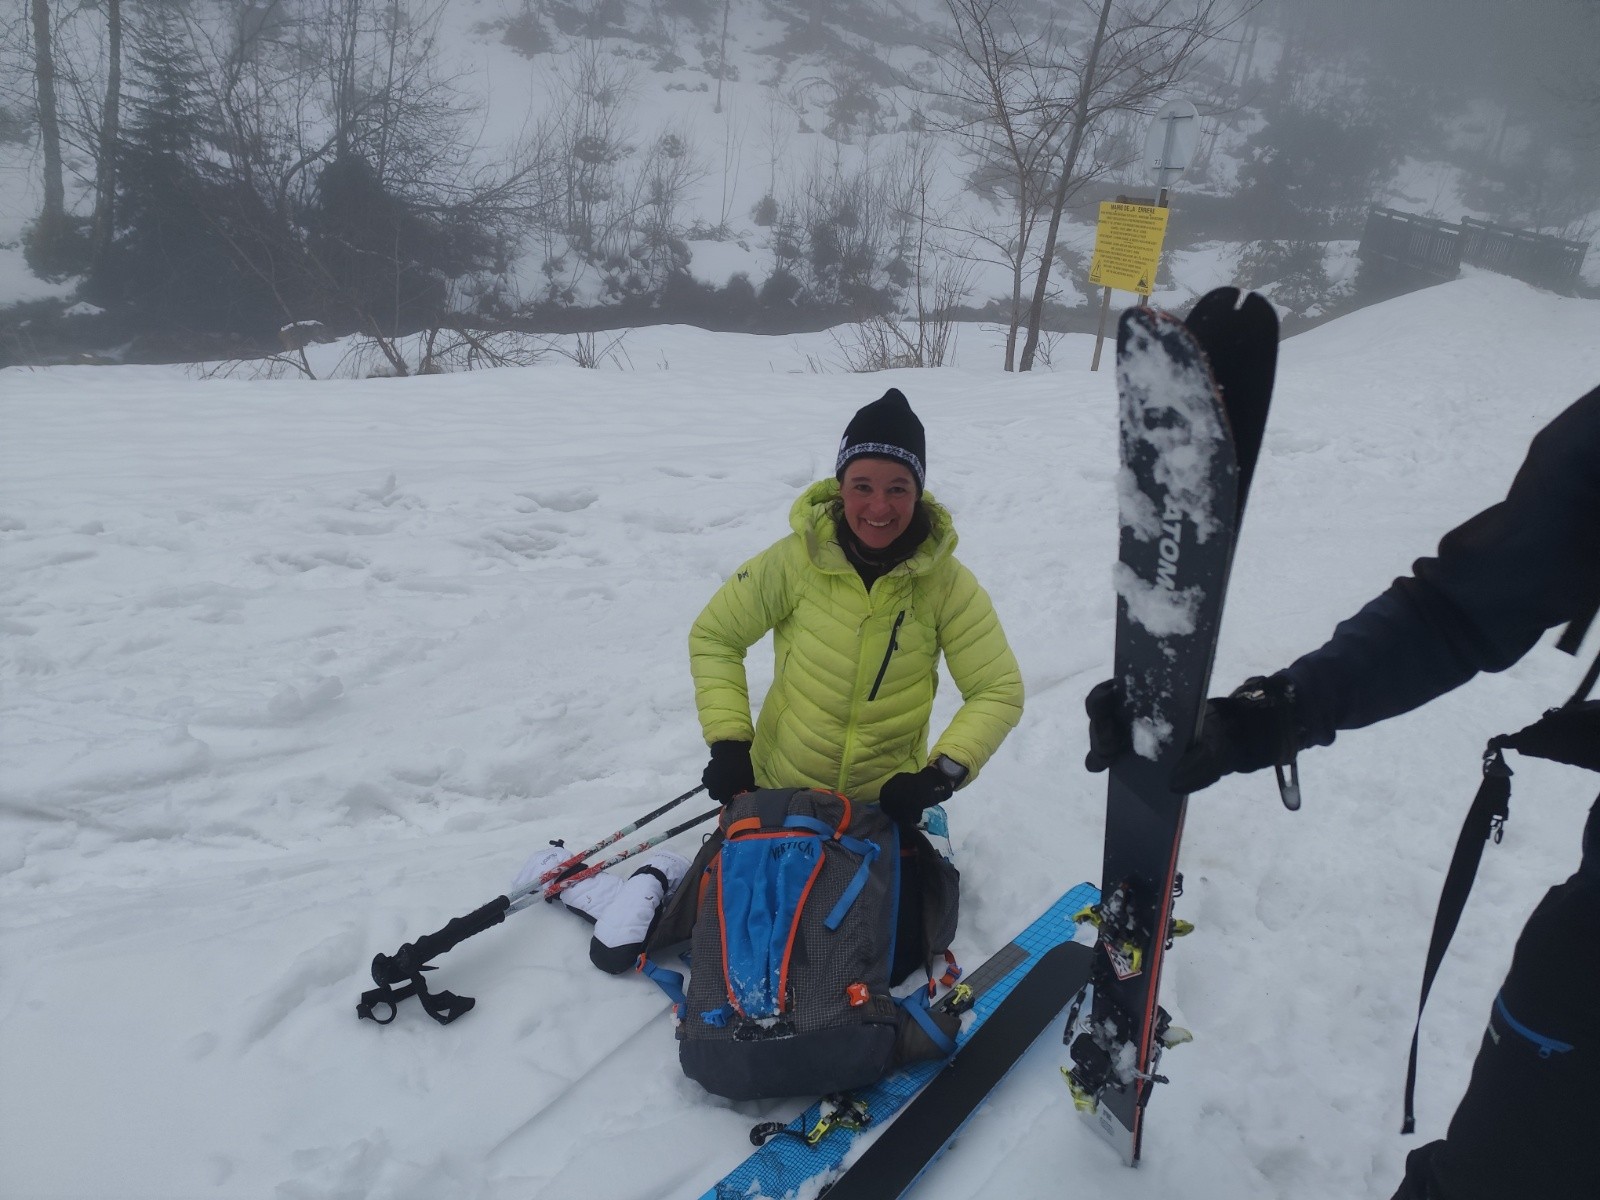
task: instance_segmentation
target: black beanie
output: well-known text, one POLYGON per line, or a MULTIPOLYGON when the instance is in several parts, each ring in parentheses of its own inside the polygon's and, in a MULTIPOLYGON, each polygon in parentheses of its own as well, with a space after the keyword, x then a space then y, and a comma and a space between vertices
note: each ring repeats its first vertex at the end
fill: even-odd
POLYGON ((842 481, 846 466, 856 458, 867 456, 898 460, 909 467, 915 479, 919 495, 925 487, 925 438, 923 426, 899 389, 891 388, 879 399, 859 409, 849 423, 840 444, 836 465, 836 477, 842 481))

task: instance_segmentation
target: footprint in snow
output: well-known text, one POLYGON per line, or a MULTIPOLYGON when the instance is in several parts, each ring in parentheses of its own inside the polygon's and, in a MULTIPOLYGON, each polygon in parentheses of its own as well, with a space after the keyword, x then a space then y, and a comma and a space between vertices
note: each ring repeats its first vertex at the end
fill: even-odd
POLYGON ((352 964, 360 961, 367 944, 365 932, 352 924, 347 924, 302 952, 289 964, 274 964, 272 982, 245 1004, 237 1031, 240 1048, 256 1044, 270 1037, 286 1022, 297 1014, 308 1012, 313 1006, 313 1000, 348 982, 352 964))
POLYGON ((96 558, 99 552, 95 550, 63 550, 47 555, 35 562, 21 566, 20 570, 35 570, 47 567, 60 566, 96 558))
POLYGON ((399 522, 393 519, 382 519, 366 521, 339 517, 322 517, 319 522, 325 530, 332 533, 349 536, 375 536, 390 533, 398 526, 399 522))
POLYGON ((156 589, 145 598, 146 606, 156 608, 171 608, 202 607, 236 609, 242 606, 245 600, 252 597, 252 593, 244 589, 213 583, 199 583, 156 589))
POLYGON ((598 494, 588 489, 575 489, 568 491, 558 491, 520 492, 516 494, 519 498, 528 502, 531 507, 518 506, 519 511, 529 512, 544 509, 567 513, 580 511, 593 505, 598 501, 598 494))
POLYGON ((551 552, 561 545, 561 536, 549 531, 535 527, 505 527, 484 532, 478 545, 492 556, 501 558, 512 556, 528 559, 535 559, 551 552))
POLYGON ((303 573, 330 566, 342 567, 360 571, 368 566, 368 559, 341 549, 333 548, 300 552, 286 551, 257 555, 253 561, 278 574, 291 573, 303 573))
POLYGON ((687 516, 679 516, 659 511, 648 513, 630 513, 627 518, 629 524, 634 524, 656 533, 677 534, 698 534, 704 532, 705 524, 701 519, 687 516))
POLYGON ((358 489, 354 497, 345 507, 359 511, 375 508, 394 509, 426 508, 425 503, 418 495, 399 490, 396 474, 390 473, 382 484, 374 488, 358 489))
POLYGON ((329 707, 342 695, 344 690, 342 680, 331 675, 301 689, 289 684, 284 685, 266 705, 264 724, 275 726, 292 725, 329 707))

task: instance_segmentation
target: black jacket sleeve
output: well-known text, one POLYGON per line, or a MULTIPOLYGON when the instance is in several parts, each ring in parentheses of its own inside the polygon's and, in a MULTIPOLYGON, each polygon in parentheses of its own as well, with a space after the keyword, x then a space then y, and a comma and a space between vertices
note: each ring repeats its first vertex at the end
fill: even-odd
POLYGON ((1283 674, 1295 685, 1303 745, 1326 745, 1338 730, 1364 726, 1413 709, 1465 682, 1480 671, 1500 671, 1517 661, 1553 626, 1586 620, 1600 599, 1600 388, 1595 388, 1554 419, 1536 437, 1506 497, 1445 535, 1435 555, 1417 560, 1412 572, 1337 627, 1326 645, 1294 662, 1283 674))

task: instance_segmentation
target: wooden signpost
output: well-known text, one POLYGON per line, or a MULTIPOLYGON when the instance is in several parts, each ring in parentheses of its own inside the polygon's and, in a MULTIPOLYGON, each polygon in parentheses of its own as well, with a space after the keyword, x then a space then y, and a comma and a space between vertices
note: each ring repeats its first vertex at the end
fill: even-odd
POLYGON ((1105 288, 1091 367, 1091 371, 1098 371, 1113 288, 1133 292, 1145 301, 1153 291, 1169 213, 1169 185, 1187 170, 1198 141, 1199 113, 1189 101, 1173 101, 1159 110, 1147 131, 1144 159, 1159 192, 1154 201, 1124 196, 1101 204, 1088 283, 1105 288))

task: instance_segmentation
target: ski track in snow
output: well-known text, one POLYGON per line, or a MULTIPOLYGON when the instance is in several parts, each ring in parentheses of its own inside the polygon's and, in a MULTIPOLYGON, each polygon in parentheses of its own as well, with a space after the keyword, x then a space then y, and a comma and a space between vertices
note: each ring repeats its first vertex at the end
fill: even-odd
MULTIPOLYGON (((5 370, 0 377, 0 1146, 0 1197, 694 1197, 748 1151, 747 1129, 800 1104, 728 1105, 683 1079, 660 994, 638 977, 607 978, 586 964, 587 925, 539 905, 441 957, 433 985, 479 999, 470 1016, 440 1028, 409 1001, 386 1029, 354 1019, 369 962, 502 892, 529 851, 555 837, 579 848, 691 785, 704 763, 684 649, 688 625, 723 577, 786 530, 788 504, 821 475, 848 415, 891 385, 905 389, 929 429, 930 489, 956 513, 961 555, 994 598, 1027 678, 1025 721, 950 814, 966 888, 957 952, 974 963, 1071 882, 1098 877, 1103 781, 1083 773, 1083 693, 1109 674, 1118 511, 1115 395, 1111 372, 1088 373, 1089 338, 1063 339, 1052 375, 982 372, 983 334, 964 330, 966 368, 867 377, 806 372, 825 335, 766 340, 663 327, 630 335, 631 359, 674 369, 585 372, 559 367, 423 379, 335 383, 204 381, 164 368, 5 370)), ((1521 921, 1545 888, 1571 870, 1592 782, 1551 764, 1519 760, 1507 841, 1491 849, 1423 1025, 1418 1140, 1397 1137, 1405 1056, 1429 923, 1485 740, 1565 698, 1579 667, 1545 645, 1512 669, 1302 759, 1305 810, 1285 815, 1269 778, 1229 779, 1190 803, 1180 913, 1199 927, 1169 955, 1163 1000, 1198 1039, 1166 1056, 1140 1171, 1128 1172, 1070 1113, 1056 1035, 1044 1037, 918 1191, 925 1198, 1054 1192, 1069 1175, 1084 1195, 1234 1199, 1388 1197, 1408 1148, 1443 1131, 1521 921)), ((1213 691, 1309 650, 1457 522, 1502 495, 1533 431, 1600 378, 1600 308, 1476 272, 1302 334, 1283 345, 1277 396, 1233 573, 1213 691)), ((757 698, 773 669, 764 643, 747 664, 757 698)), ((959 700, 946 680, 934 726, 959 700)))

